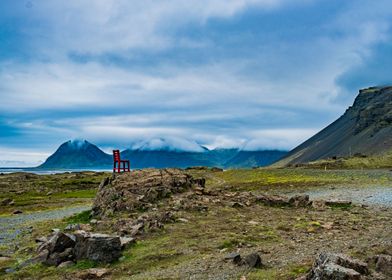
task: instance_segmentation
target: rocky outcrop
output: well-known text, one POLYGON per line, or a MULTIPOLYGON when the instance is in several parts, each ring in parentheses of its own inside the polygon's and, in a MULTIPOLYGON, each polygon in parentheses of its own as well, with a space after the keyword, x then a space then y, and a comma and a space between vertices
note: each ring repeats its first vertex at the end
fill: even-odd
POLYGON ((93 214, 97 216, 103 216, 112 214, 116 212, 143 210, 150 208, 152 204, 158 201, 169 197, 174 194, 183 192, 193 187, 204 187, 205 182, 204 179, 195 179, 190 175, 179 169, 144 169, 118 175, 112 180, 103 182, 94 201, 93 210, 93 214))
POLYGON ((317 258, 313 265, 313 266, 306 278, 308 280, 338 280, 342 279, 353 280, 357 280, 361 279, 361 275, 367 275, 369 272, 367 264, 349 257, 341 254, 321 253, 317 258))
POLYGON ((84 259, 100 263, 110 263, 118 260, 121 255, 121 250, 132 242, 131 239, 123 237, 97 233, 89 233, 82 230, 78 230, 71 234, 65 233, 58 231, 48 238, 42 238, 38 239, 40 244, 37 250, 37 255, 33 258, 26 262, 23 266, 35 263, 41 263, 52 266, 59 266, 63 267, 71 265, 76 262, 84 259))
POLYGON ((392 257, 388 255, 380 255, 375 257, 376 267, 376 271, 370 270, 367 263, 361 261, 342 254, 328 253, 324 252, 319 254, 308 274, 297 279, 304 280, 372 280, 391 279, 387 277, 391 277, 392 257))

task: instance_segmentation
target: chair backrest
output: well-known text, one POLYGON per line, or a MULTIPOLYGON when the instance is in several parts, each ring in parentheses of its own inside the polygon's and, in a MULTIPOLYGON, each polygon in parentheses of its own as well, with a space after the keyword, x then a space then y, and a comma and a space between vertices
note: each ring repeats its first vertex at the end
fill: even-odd
POLYGON ((120 160, 120 151, 118 150, 113 150, 113 158, 114 162, 120 162, 121 158, 120 160))

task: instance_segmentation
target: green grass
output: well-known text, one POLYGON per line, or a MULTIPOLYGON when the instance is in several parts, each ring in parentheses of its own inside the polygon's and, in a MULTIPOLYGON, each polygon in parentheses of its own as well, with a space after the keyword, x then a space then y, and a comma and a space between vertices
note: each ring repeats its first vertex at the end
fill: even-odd
POLYGON ((0 201, 6 198, 10 198, 14 200, 14 205, 0 207, 0 215, 10 215, 16 208, 24 212, 28 212, 58 208, 79 204, 87 204, 91 203, 97 191, 99 184, 103 178, 109 176, 109 173, 97 172, 99 173, 89 172, 83 172, 81 173, 70 173, 47 175, 38 175, 27 173, 16 173, 0 175, 0 201))
POLYGON ((57 193, 52 196, 54 198, 68 198, 93 199, 95 196, 97 192, 97 189, 88 189, 84 190, 79 190, 71 191, 63 193, 57 193))
POLYGON ((322 160, 309 163, 305 167, 312 168, 316 168, 339 169, 373 169, 388 168, 392 168, 392 151, 381 155, 369 156, 370 157, 355 156, 347 158, 340 158, 335 160, 329 159, 331 160, 322 160))
POLYGON ((99 266, 99 263, 89 260, 80 260, 82 261, 78 261, 72 268, 72 270, 80 270, 85 269, 94 268, 99 266))
POLYGON ((77 214, 65 219, 66 222, 72 224, 82 223, 84 224, 90 222, 91 216, 91 212, 89 209, 88 211, 84 211, 78 214, 77 214))

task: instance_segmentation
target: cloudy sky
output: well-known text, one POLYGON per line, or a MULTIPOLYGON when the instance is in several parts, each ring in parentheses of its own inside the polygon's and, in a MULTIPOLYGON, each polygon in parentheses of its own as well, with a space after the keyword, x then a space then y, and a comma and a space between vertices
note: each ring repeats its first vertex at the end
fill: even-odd
POLYGON ((356 95, 359 88, 391 83, 392 57, 392 3, 388 0, 178 0, 66 0, 1 0, 0 5, 0 165, 32 164, 43 160, 63 142, 76 138, 86 139, 109 151, 112 147, 127 148, 141 141, 161 137, 184 147, 195 142, 211 147, 243 147, 247 149, 291 149, 341 115, 356 95))

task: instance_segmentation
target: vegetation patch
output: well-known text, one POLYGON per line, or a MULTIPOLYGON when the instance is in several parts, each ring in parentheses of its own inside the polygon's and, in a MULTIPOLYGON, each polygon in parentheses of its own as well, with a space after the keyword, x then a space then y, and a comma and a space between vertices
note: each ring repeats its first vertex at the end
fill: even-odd
POLYGON ((90 222, 91 216, 91 210, 88 210, 72 216, 66 219, 66 222, 72 224, 82 223, 83 224, 90 222))

